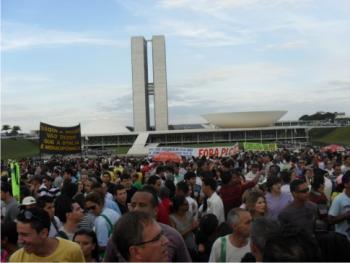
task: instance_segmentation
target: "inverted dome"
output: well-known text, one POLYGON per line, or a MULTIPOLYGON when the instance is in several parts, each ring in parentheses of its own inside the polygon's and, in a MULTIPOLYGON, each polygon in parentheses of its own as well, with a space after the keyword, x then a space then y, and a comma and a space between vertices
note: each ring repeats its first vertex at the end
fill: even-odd
POLYGON ((220 128, 246 128, 261 127, 272 126, 276 122, 284 115, 288 112, 286 111, 253 111, 251 112, 238 112, 216 113, 212 113, 201 115, 203 117, 209 122, 220 128))

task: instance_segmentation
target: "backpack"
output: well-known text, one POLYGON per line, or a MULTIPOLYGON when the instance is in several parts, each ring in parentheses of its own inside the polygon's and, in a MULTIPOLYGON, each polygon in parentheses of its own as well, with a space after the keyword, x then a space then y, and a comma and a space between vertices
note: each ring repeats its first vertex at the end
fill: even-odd
POLYGON ((108 225, 108 237, 110 237, 113 231, 113 227, 114 229, 113 225, 107 216, 103 214, 100 215, 100 216, 105 219, 108 225))
POLYGON ((220 261, 222 262, 226 262, 226 238, 227 237, 223 236, 219 239, 221 239, 221 246, 220 261))
POLYGON ((64 239, 69 240, 69 238, 65 232, 61 230, 57 232, 56 237, 59 237, 64 239))

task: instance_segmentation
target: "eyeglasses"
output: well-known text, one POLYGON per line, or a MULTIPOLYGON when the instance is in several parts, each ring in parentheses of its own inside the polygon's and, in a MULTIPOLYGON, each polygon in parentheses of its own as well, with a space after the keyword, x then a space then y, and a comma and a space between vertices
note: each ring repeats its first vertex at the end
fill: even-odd
POLYGON ((133 246, 140 246, 150 243, 159 241, 164 234, 164 232, 162 231, 152 239, 148 241, 141 242, 136 244, 133 244, 133 246))
POLYGON ((295 191, 298 193, 306 193, 310 190, 307 188, 299 190, 295 191))
POLYGON ((86 207, 87 210, 95 210, 96 209, 96 205, 93 205, 89 207, 86 207))

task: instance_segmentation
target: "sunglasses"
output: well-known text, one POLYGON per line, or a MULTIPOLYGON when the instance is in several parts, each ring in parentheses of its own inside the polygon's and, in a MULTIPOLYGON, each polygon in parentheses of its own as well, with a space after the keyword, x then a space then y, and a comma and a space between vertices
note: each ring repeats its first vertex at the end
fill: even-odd
POLYGON ((96 205, 93 205, 89 207, 86 207, 87 210, 95 210, 96 209, 96 205))
POLYGON ((162 231, 152 239, 148 241, 141 242, 139 243, 133 244, 133 246, 140 246, 150 243, 159 241, 164 234, 164 232, 162 231))
POLYGON ((302 189, 295 192, 302 193, 306 193, 310 190, 308 188, 304 188, 306 189, 302 189))

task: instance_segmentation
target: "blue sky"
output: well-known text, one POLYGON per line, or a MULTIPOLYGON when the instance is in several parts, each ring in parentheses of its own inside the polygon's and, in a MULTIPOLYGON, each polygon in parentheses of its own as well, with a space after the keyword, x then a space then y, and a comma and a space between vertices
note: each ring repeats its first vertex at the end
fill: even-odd
POLYGON ((207 122, 199 115, 212 112, 268 110, 288 110, 283 120, 294 120, 305 114, 311 114, 317 111, 349 112, 350 92, 350 0, 162 0, 158 1, 138 0, 2 0, 1 8, 1 124, 18 125, 25 131, 38 129, 40 120, 59 127, 82 124, 82 134, 124 132, 125 126, 133 124, 132 116, 130 44, 130 36, 145 36, 148 40, 154 35, 164 35, 166 40, 169 119, 171 124, 207 122))

